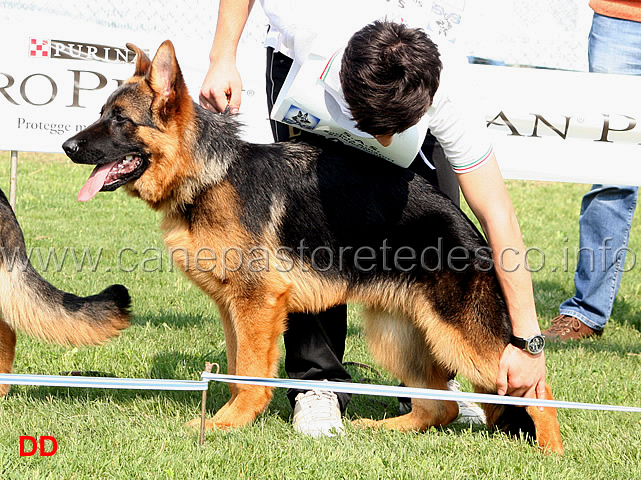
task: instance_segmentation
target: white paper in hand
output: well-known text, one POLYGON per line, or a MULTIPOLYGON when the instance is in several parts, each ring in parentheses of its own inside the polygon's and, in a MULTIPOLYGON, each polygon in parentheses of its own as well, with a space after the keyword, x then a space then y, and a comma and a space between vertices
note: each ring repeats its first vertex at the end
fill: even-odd
POLYGON ((336 50, 333 54, 319 53, 327 50, 326 45, 322 45, 319 37, 309 50, 302 64, 296 59, 285 81, 271 113, 272 119, 306 131, 337 140, 403 167, 408 167, 417 155, 426 135, 429 121, 428 113, 417 125, 395 136, 391 145, 385 148, 373 137, 357 129, 343 96, 340 84, 339 73, 343 50, 336 50))

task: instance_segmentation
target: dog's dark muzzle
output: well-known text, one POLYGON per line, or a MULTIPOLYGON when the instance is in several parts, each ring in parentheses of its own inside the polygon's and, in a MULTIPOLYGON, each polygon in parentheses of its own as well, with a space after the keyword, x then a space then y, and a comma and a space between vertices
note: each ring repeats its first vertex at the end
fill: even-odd
POLYGON ((73 137, 62 143, 62 147, 65 153, 71 158, 76 155, 77 155, 81 148, 81 140, 77 140, 73 137))
POLYGON ((74 163, 96 165, 97 165, 109 162, 102 149, 93 148, 89 148, 86 140, 81 138, 73 137, 63 143, 62 147, 65 153, 74 163))

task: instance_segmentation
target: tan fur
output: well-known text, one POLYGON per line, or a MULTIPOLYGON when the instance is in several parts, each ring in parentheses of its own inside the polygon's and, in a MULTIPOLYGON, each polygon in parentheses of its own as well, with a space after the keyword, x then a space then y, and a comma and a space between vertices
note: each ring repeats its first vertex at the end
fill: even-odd
MULTIPOLYGON (((16 342, 16 335, 13 329, 7 323, 0 319, 0 373, 11 373, 14 361, 16 342)), ((10 389, 10 385, 0 385, 0 396, 6 395, 10 389)))
POLYGON ((163 209, 165 204, 169 207, 178 204, 188 203, 191 199, 190 192, 184 188, 176 188, 177 185, 185 186, 190 178, 198 177, 202 172, 188 159, 183 158, 184 152, 176 148, 173 138, 177 136, 183 137, 187 133, 178 125, 174 125, 166 131, 160 132, 153 131, 145 132, 142 136, 149 145, 163 145, 161 149, 154 151, 154 161, 149 168, 149 174, 145 175, 125 187, 132 193, 147 202, 153 209, 163 209))
MULTIPOLYGON (((3 265, 0 269, 0 310, 2 314, 0 321, 0 373, 11 373, 15 357, 16 337, 14 329, 22 331, 33 337, 65 345, 95 345, 104 343, 129 325, 128 314, 105 311, 105 323, 98 323, 87 314, 81 311, 71 312, 59 305, 40 298, 40 293, 32 288, 21 275, 19 267, 9 273, 3 265)), ((0 384, 0 396, 6 395, 10 389, 10 385, 0 384)))
MULTIPOLYGON (((535 425, 536 431, 536 439, 539 446, 545 453, 553 453, 564 454, 564 448, 560 431, 560 426, 557 419, 557 413, 555 408, 545 408, 541 411, 536 407, 526 407, 526 408, 535 425)), ((554 399, 550 385, 546 385, 546 399, 550 400, 554 399)))
MULTIPOLYGON (((545 407, 542 412, 538 407, 529 406, 525 408, 533 422, 536 432, 536 440, 540 449, 546 453, 564 454, 564 448, 560 430, 560 426, 557 419, 557 412, 555 408, 545 407)), ((505 406, 497 404, 484 404, 483 408, 485 412, 488 426, 495 426, 505 406)), ((546 400, 553 400, 554 397, 550 386, 546 384, 546 400)), ((476 390, 481 393, 488 393, 481 390, 476 390)))
POLYGON ((34 291, 30 285, 24 281, 21 268, 15 266, 10 273, 5 267, 0 267, 0 306, 5 322, 11 325, 13 329, 23 331, 31 336, 47 341, 67 345, 102 344, 109 338, 119 334, 120 330, 127 327, 129 324, 128 315, 113 314, 113 322, 95 323, 81 311, 71 312, 53 303, 38 300, 39 292, 34 291))

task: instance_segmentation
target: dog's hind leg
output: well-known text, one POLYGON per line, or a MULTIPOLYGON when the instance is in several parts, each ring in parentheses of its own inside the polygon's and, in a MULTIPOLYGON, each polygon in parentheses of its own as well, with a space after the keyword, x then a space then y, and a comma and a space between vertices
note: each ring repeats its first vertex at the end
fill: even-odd
MULTIPOLYGON (((522 435, 537 443, 542 450, 562 454, 564 450, 555 408, 544 408, 542 412, 536 407, 525 407, 508 405, 488 404, 482 405, 486 415, 488 427, 498 429, 512 436, 518 437, 522 435)), ((480 341, 462 350, 466 352, 461 358, 459 372, 469 379, 477 393, 497 394, 496 380, 498 376, 499 359, 505 347, 504 343, 498 339, 488 336, 484 339, 479 335, 480 341), (469 368, 469 364, 473 364, 473 368, 469 368)), ((546 399, 553 399, 551 388, 546 383, 546 399)))
MULTIPOLYGON (((457 418, 459 410, 456 402, 413 398, 411 411, 403 415, 382 420, 360 419, 353 422, 357 426, 364 426, 372 428, 384 428, 402 431, 424 431, 431 427, 438 427, 447 425, 457 418)), ((441 368, 435 366, 426 376, 425 381, 414 384, 407 381, 408 386, 413 387, 446 390, 449 376, 447 372, 441 368)))
MULTIPOLYGON (((410 320, 400 315, 392 315, 386 312, 365 309, 366 332, 371 351, 377 361, 409 387, 414 387, 447 390, 447 383, 451 375, 443 366, 436 363, 427 346, 424 335, 410 320)), ((412 410, 407 414, 378 421, 363 419, 357 420, 354 424, 377 428, 381 427, 403 431, 414 430, 423 431, 432 426, 448 425, 458 416, 458 405, 454 402, 438 400, 412 399, 412 410)))
MULTIPOLYGON (((482 406, 486 414, 488 428, 498 429, 510 435, 517 437, 523 435, 531 440, 536 441, 542 450, 562 454, 564 450, 555 408, 544 408, 543 412, 536 407, 526 407, 506 405, 484 404, 482 406)), ((467 347, 461 349, 462 353, 452 359, 458 372, 470 380, 476 392, 481 393, 496 394, 499 365, 499 360, 505 348, 505 343, 485 330, 474 335, 469 335, 465 341, 469 342, 467 347)), ((546 383, 546 399, 552 399, 552 390, 546 383)))
MULTIPOLYGON (((527 412, 531 418, 534 424, 536 432, 536 439, 539 446, 544 452, 552 452, 560 454, 564 454, 564 448, 560 431, 560 426, 558 421, 556 408, 545 407, 542 412, 538 407, 526 407, 527 412)), ((552 400, 554 398, 550 386, 546 383, 546 399, 552 400)))
MULTIPOLYGON (((495 428, 515 437, 522 435, 536 441, 540 449, 547 453, 551 452, 563 454, 564 450, 556 409, 547 407, 540 411, 538 407, 522 407, 507 405, 484 404, 483 407, 486 414, 488 427, 495 428)), ((546 399, 553 399, 552 390, 546 383, 546 399)))
MULTIPOLYGON (((0 373, 11 373, 13 366, 15 354, 16 340, 16 335, 10 325, 0 319, 0 373)), ((10 385, 0 385, 0 396, 6 395, 10 389, 10 385)))
MULTIPOLYGON (((433 322, 430 329, 425 331, 430 335, 429 343, 437 359, 469 380, 477 393, 496 394, 499 366, 511 329, 507 310, 503 301, 497 294, 499 288, 495 277, 480 273, 473 281, 468 283, 467 288, 475 294, 467 296, 467 303, 461 305, 457 318, 446 322, 433 322)), ((536 407, 525 407, 484 404, 488 427, 500 429, 513 436, 525 435, 537 443, 545 451, 563 453, 563 446, 555 408, 545 408, 542 412, 536 407)), ((551 389, 546 384, 546 398, 552 399, 551 389)))

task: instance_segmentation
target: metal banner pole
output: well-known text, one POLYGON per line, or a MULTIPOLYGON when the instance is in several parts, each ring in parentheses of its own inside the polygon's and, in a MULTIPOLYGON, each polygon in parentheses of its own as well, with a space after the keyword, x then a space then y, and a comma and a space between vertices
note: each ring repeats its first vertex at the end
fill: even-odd
POLYGON ((12 150, 11 154, 10 185, 9 200, 10 205, 15 213, 16 209, 16 201, 17 179, 17 172, 18 152, 12 150))

